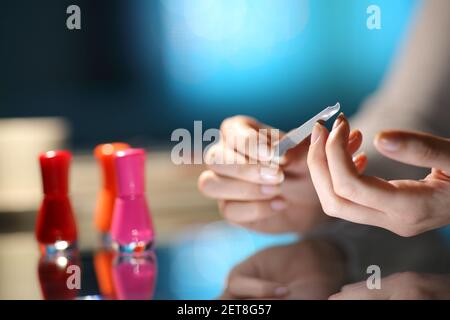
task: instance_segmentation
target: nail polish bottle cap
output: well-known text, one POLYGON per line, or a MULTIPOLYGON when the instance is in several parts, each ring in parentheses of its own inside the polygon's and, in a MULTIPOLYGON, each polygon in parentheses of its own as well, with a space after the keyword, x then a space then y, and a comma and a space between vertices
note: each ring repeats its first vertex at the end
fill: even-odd
POLYGON ((39 158, 41 167, 42 180, 43 184, 43 190, 45 195, 68 195, 68 180, 69 166, 72 156, 70 152, 62 150, 63 151, 50 151, 40 154, 39 158))
POLYGON ((117 178, 118 196, 142 195, 145 191, 145 151, 142 149, 137 149, 131 148, 126 150, 115 152, 116 178, 117 178))
POLYGON ((116 188, 116 179, 114 158, 117 151, 122 151, 130 148, 129 144, 118 142, 112 143, 102 144, 98 145, 94 150, 94 154, 102 170, 103 176, 103 188, 110 190, 115 192, 116 188))

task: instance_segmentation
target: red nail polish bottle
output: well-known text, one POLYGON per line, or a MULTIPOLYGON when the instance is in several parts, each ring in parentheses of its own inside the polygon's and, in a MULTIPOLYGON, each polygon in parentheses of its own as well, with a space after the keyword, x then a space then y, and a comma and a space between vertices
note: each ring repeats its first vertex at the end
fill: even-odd
POLYGON ((71 274, 69 267, 74 266, 82 267, 79 255, 77 253, 73 255, 65 255, 59 253, 55 255, 44 255, 40 257, 38 268, 38 274, 42 295, 44 300, 74 300, 78 295, 80 290, 75 288, 69 288, 67 283, 71 274))
POLYGON ((68 181, 69 167, 71 159, 71 153, 67 151, 49 151, 39 156, 41 168, 44 198, 38 214, 35 231, 42 253, 49 253, 69 249, 75 245, 77 237, 77 230, 72 208, 68 193, 68 181))

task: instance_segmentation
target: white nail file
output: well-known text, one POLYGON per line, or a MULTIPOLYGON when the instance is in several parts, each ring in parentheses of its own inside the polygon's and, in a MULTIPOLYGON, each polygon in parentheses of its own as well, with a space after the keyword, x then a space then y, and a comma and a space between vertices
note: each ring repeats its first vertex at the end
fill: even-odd
POLYGON ((280 140, 278 144, 274 146, 275 156, 275 160, 280 158, 290 149, 296 146, 309 136, 312 132, 313 128, 317 121, 327 121, 337 113, 340 109, 340 103, 336 103, 336 105, 327 107, 315 116, 303 124, 301 126, 290 131, 280 140))

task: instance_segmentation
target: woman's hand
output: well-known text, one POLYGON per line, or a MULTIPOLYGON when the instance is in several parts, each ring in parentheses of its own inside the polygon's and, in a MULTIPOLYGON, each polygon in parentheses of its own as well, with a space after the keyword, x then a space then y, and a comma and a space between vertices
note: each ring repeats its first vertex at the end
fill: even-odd
POLYGON ((221 297, 223 299, 325 299, 337 291, 344 283, 346 275, 346 267, 345 256, 335 244, 327 240, 320 239, 302 241, 298 243, 270 248, 259 252, 233 268, 229 275, 227 286, 221 297))
POLYGON ((450 299, 450 275, 441 275, 421 274, 409 272, 399 273, 381 279, 381 289, 377 289, 369 290, 365 281, 354 284, 344 286, 339 293, 330 296, 329 300, 429 300, 450 299))
POLYGON ((380 133, 375 140, 375 146, 383 155, 401 162, 422 167, 433 168, 431 173, 424 179, 419 181, 411 180, 402 180, 388 181, 378 178, 364 175, 354 166, 357 162, 366 163, 367 159, 363 154, 353 159, 346 147, 349 134, 349 125, 347 119, 341 114, 337 119, 330 134, 323 125, 317 124, 313 131, 308 156, 308 164, 313 182, 323 208, 328 215, 363 224, 378 226, 392 231, 402 236, 413 236, 426 231, 450 224, 450 177, 446 172, 450 173, 450 140, 419 133, 394 131, 380 133))
MULTIPOLYGON (((220 142, 209 149, 205 157, 209 170, 203 172, 199 179, 199 189, 205 195, 218 200, 220 212, 230 222, 244 227, 262 232, 276 233, 285 232, 304 232, 331 219, 322 212, 316 193, 312 184, 306 162, 309 143, 309 138, 287 153, 279 166, 270 165, 270 159, 268 150, 279 138, 271 134, 272 128, 258 122, 254 119, 242 116, 237 116, 225 120, 221 127, 222 138, 220 142), (257 148, 249 148, 251 137, 258 137, 257 148), (225 165, 215 160, 226 159, 225 165)), ((362 141, 362 136, 358 130, 350 134, 347 151, 351 154, 358 149, 362 141)))

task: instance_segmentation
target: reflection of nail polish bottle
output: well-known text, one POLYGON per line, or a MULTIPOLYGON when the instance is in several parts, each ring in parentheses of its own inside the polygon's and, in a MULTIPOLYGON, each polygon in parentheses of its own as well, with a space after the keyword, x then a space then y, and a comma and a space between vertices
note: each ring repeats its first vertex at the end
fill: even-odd
POLYGON ((154 231, 149 209, 145 196, 145 151, 142 149, 129 149, 116 152, 115 160, 117 184, 117 197, 115 202, 111 232, 112 240, 115 246, 120 252, 129 253, 138 253, 151 248, 154 240, 154 231))
POLYGON ((114 160, 115 152, 122 150, 128 149, 130 145, 123 143, 113 143, 109 144, 102 144, 97 146, 94 151, 95 156, 101 169, 103 183, 97 197, 94 219, 94 223, 97 230, 101 232, 106 238, 110 231, 113 213, 115 199, 117 195, 116 176, 114 160))
POLYGON ((100 293, 104 299, 112 300, 116 299, 116 295, 114 285, 112 273, 113 269, 113 263, 116 253, 110 249, 101 249, 95 253, 94 260, 94 266, 100 293))
POLYGON ((43 297, 46 300, 71 300, 76 298, 79 292, 79 289, 68 286, 68 282, 71 282, 69 278, 74 274, 69 268, 72 266, 77 266, 81 268, 78 254, 65 255, 61 253, 46 255, 41 256, 38 265, 38 273, 40 285, 43 297))
POLYGON ((77 238, 77 230, 72 208, 68 194, 68 186, 69 166, 71 158, 71 153, 67 151, 50 151, 40 155, 40 161, 43 185, 44 197, 38 215, 35 230, 37 239, 43 252, 50 253, 67 249, 74 246, 77 238))
POLYGON ((117 299, 122 300, 149 300, 153 298, 157 274, 156 255, 152 252, 147 252, 146 254, 138 256, 122 255, 118 255, 113 267, 113 276, 117 299))

